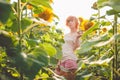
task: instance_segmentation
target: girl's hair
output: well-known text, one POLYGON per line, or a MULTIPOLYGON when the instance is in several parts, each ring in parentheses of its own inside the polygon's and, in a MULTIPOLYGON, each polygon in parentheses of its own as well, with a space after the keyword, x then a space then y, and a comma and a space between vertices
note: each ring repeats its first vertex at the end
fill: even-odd
POLYGON ((68 26, 69 21, 74 20, 76 23, 76 28, 78 28, 79 23, 77 18, 74 16, 68 16, 66 20, 66 26, 68 26))

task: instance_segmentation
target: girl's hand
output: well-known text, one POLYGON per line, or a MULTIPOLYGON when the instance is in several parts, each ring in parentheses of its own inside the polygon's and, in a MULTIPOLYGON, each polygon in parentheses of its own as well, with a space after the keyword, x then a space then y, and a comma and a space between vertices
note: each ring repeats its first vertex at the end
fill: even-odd
POLYGON ((77 32, 78 34, 77 38, 80 38, 82 36, 83 32, 84 31, 79 31, 77 32))

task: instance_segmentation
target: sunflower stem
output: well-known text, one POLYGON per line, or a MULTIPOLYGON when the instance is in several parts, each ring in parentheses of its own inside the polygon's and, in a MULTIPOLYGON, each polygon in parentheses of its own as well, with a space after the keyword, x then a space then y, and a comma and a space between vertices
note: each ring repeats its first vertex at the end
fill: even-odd
MULTIPOLYGON (((118 56, 117 43, 117 38, 116 40, 115 38, 113 47, 114 51, 114 55, 113 53, 114 57, 113 62, 113 69, 117 70, 115 71, 117 71, 118 67, 118 63, 117 65, 118 61, 117 62, 118 57, 116 56, 118 56)), ((114 19, 113 30, 113 35, 116 35, 117 33, 117 19, 118 19, 117 15, 114 15, 114 19)), ((114 71, 114 70, 113 71, 113 80, 119 80, 118 77, 118 76, 114 71)))
POLYGON ((20 52, 22 50, 21 47, 21 39, 22 41, 21 36, 21 32, 22 34, 21 27, 21 0, 18 0, 18 4, 17 8, 18 12, 17 10, 18 16, 17 20, 18 18, 18 30, 19 40, 19 44, 20 52))

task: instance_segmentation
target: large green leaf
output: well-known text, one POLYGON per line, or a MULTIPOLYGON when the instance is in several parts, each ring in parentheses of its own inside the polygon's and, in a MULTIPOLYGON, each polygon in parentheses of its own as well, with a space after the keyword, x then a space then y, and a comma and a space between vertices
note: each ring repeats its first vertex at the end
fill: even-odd
POLYGON ((115 11, 120 12, 120 0, 109 0, 110 5, 115 11))
POLYGON ((49 56, 54 56, 56 54, 56 50, 52 45, 47 43, 43 43, 44 50, 48 53, 49 56))
POLYGON ((38 72, 41 67, 41 65, 31 60, 30 60, 29 56, 26 55, 28 54, 21 52, 19 52, 15 55, 17 56, 12 57, 11 59, 15 61, 15 64, 16 68, 19 72, 20 73, 24 73, 24 74, 29 80, 33 80, 35 76, 38 72), (31 63, 31 64, 30 65, 30 63, 31 63))
MULTIPOLYGON (((99 47, 104 46, 111 43, 116 39, 116 40, 120 39, 120 34, 115 34, 117 35, 113 35, 110 39, 103 41, 100 42, 94 45, 94 47, 99 47)), ((107 36, 106 37, 107 39, 107 36)))
POLYGON ((79 54, 83 54, 84 52, 84 54, 89 51, 94 47, 101 47, 106 45, 112 42, 116 39, 116 40, 120 39, 120 34, 113 35, 110 39, 108 35, 109 34, 106 34, 104 35, 92 40, 88 40, 82 43, 80 49, 78 51, 79 54))
POLYGON ((101 8, 109 4, 109 0, 97 0, 97 4, 98 8, 101 8))
MULTIPOLYGON (((44 50, 39 47, 40 48, 35 48, 30 55, 30 58, 32 61, 41 63, 41 66, 44 66, 48 64, 48 58, 47 54, 44 50)), ((40 65, 40 64, 39 63, 39 65, 40 65)))
POLYGON ((27 65, 29 66, 25 67, 28 69, 23 73, 28 77, 29 80, 33 80, 38 72, 39 72, 40 69, 43 69, 41 68, 48 65, 48 59, 47 54, 44 50, 39 47, 38 47, 36 48, 35 48, 32 52, 28 54, 25 60, 27 65))
POLYGON ((114 39, 119 40, 120 38, 120 34, 116 34, 112 37, 114 37, 114 39))
MULTIPOLYGON (((27 29, 30 25, 31 23, 32 25, 32 21, 30 19, 26 18, 22 18, 21 23, 21 29, 23 30, 27 29)), ((13 30, 11 31, 18 32, 19 28, 18 27, 18 23, 14 18, 13 23, 11 28, 13 30)))
POLYGON ((22 18, 21 23, 22 28, 21 26, 22 30, 26 29, 28 26, 32 24, 32 21, 30 19, 26 18, 22 18))
POLYGON ((91 66, 94 65, 104 65, 108 66, 108 64, 113 58, 112 56, 111 58, 107 58, 103 60, 99 60, 90 62, 87 63, 90 64, 91 66))
POLYGON ((18 32, 18 23, 14 18, 13 23, 11 26, 11 30, 14 32, 18 32))
POLYGON ((39 6, 41 5, 46 7, 51 8, 49 1, 50 0, 27 0, 30 4, 34 5, 39 6))
POLYGON ((30 47, 35 47, 37 45, 38 41, 39 40, 33 39, 27 39, 27 42, 30 47))
POLYGON ((113 9, 106 11, 107 15, 114 15, 120 13, 118 12, 113 9))
POLYGON ((13 46, 13 42, 12 38, 8 32, 1 30, 0 31, 0 46, 3 47, 10 48, 8 47, 13 46))
POLYGON ((4 3, 1 1, 0 2, 0 21, 3 23, 5 23, 8 19, 11 12, 12 11, 11 8, 10 4, 4 3))
POLYGON ((108 34, 106 34, 104 35, 99 37, 91 40, 88 40, 82 43, 79 50, 78 49, 79 54, 85 53, 89 51, 94 47, 95 47, 95 45, 103 41, 107 41, 109 38, 108 34))
POLYGON ((110 26, 111 24, 111 22, 110 21, 106 21, 102 20, 101 23, 102 26, 110 26))
POLYGON ((28 79, 29 80, 33 80, 34 79, 36 75, 43 66, 47 66, 48 64, 48 59, 47 55, 45 51, 39 47, 40 48, 35 48, 30 54, 29 52, 27 56, 27 53, 22 52, 18 51, 15 53, 17 54, 10 58, 13 60, 14 60, 14 64, 16 65, 17 71, 18 69, 20 73, 24 73, 24 74, 28 79))
POLYGON ((38 14, 44 11, 44 9, 40 6, 38 6, 34 8, 33 11, 35 14, 38 14))
POLYGON ((97 3, 99 8, 106 6, 109 6, 113 8, 116 12, 120 12, 120 1, 118 0, 98 0, 97 3))

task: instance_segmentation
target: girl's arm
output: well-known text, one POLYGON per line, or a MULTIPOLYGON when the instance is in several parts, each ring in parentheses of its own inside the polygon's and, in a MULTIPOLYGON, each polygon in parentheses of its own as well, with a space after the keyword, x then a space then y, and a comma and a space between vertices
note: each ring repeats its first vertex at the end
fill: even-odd
POLYGON ((76 39, 74 43, 74 50, 78 48, 80 45, 80 40, 78 39, 76 39))
POLYGON ((81 37, 82 33, 83 32, 79 32, 78 31, 77 36, 74 43, 74 50, 79 47, 81 42, 79 38, 81 37))

